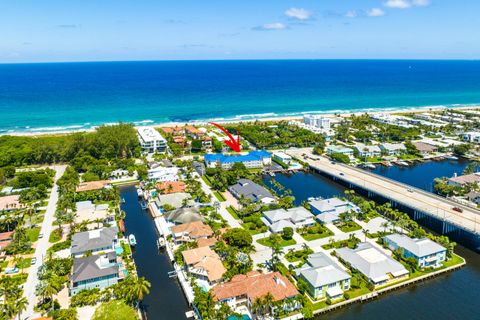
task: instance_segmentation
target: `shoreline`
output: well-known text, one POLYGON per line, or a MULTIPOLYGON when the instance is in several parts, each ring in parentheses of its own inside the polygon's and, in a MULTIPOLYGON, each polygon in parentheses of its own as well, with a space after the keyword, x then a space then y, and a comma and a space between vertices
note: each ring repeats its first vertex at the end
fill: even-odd
MULTIPOLYGON (((221 124, 249 122, 253 122, 258 121, 262 122, 277 121, 289 121, 302 119, 304 115, 310 114, 321 115, 328 117, 340 116, 341 117, 348 117, 352 115, 359 115, 367 113, 371 115, 378 114, 418 113, 434 111, 440 111, 448 109, 463 110, 475 109, 480 108, 480 104, 472 104, 470 105, 430 106, 408 107, 386 108, 367 108, 362 111, 350 111, 340 112, 340 110, 312 111, 302 111, 289 114, 282 114, 277 115, 267 114, 253 114, 231 117, 233 118, 217 118, 194 120, 183 122, 177 121, 158 123, 149 120, 139 121, 124 121, 124 123, 133 123, 135 128, 139 128, 147 126, 156 128, 182 126, 185 125, 198 125, 202 126, 207 125, 211 120, 221 124), (135 125, 135 123, 145 123, 142 125, 135 125)), ((1 132, 0 136, 46 136, 65 135, 75 133, 81 133, 94 132, 100 125, 110 125, 119 123, 106 122, 103 124, 96 125, 88 128, 84 128, 65 130, 54 130, 57 126, 52 126, 53 130, 49 131, 47 126, 44 128, 30 129, 38 131, 21 131, 1 132)), ((75 127, 75 125, 69 125, 69 127, 75 127)))

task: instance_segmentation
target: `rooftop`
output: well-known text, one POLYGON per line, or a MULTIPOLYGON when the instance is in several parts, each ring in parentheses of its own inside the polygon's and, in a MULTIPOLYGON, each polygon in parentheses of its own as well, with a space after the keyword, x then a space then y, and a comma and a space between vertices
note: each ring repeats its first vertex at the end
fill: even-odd
POLYGON ((216 281, 221 279, 226 270, 224 267, 222 262, 217 254, 207 246, 184 251, 183 250, 182 255, 186 264, 196 269, 206 270, 209 281, 216 281))
POLYGON ((239 196, 243 196, 255 202, 267 197, 273 198, 272 194, 265 188, 254 182, 248 179, 239 179, 237 183, 229 187, 228 189, 235 194, 238 194, 239 196))
POLYGON ((72 236, 71 254, 81 253, 92 250, 96 250, 100 248, 108 247, 112 246, 118 232, 118 228, 116 227, 103 228, 82 232, 77 233, 72 236))
POLYGON ((137 130, 140 137, 144 142, 151 142, 161 140, 166 141, 163 137, 155 128, 151 127, 141 127, 137 129, 137 130))
POLYGON ((197 208, 193 207, 183 207, 169 212, 165 214, 166 216, 166 220, 169 220, 177 224, 183 224, 192 222, 197 221, 203 221, 203 217, 199 214, 199 210, 197 208))
POLYGON ((217 161, 221 163, 241 162, 254 161, 260 161, 264 158, 268 158, 272 156, 269 152, 261 150, 257 150, 255 151, 251 151, 247 154, 231 155, 227 155, 218 153, 214 154, 206 154, 203 159, 207 162, 215 162, 217 161))
POLYGON ((0 197, 0 210, 19 209, 23 207, 24 207, 24 205, 20 203, 19 198, 20 200, 20 196, 18 195, 10 195, 8 196, 0 197))
POLYGON ((480 182, 480 173, 474 173, 470 174, 453 177, 448 179, 449 181, 454 182, 459 184, 478 183, 480 182))
POLYGON ((76 192, 82 192, 86 191, 99 190, 105 188, 109 183, 110 185, 110 181, 106 180, 101 180, 97 181, 83 182, 78 185, 76 189, 76 192))
POLYGON ((188 234, 190 238, 209 237, 213 235, 213 231, 210 226, 205 224, 201 221, 193 221, 195 222, 186 223, 174 226, 171 229, 172 233, 176 235, 179 234, 188 234))
POLYGON ((182 181, 167 181, 165 182, 161 182, 156 185, 157 189, 163 193, 165 194, 176 193, 185 191, 186 187, 186 184, 182 181))
POLYGON ((74 282, 78 282, 101 277, 118 274, 119 270, 118 264, 116 262, 116 253, 112 252, 105 255, 94 255, 86 257, 78 258, 74 258, 73 271, 70 280, 74 282), (115 262, 111 262, 109 261, 115 261, 115 262))
POLYGON ((350 275, 342 269, 329 257, 323 252, 315 253, 310 255, 307 261, 307 265, 294 271, 298 274, 300 274, 309 282, 315 287, 319 287, 340 281, 349 279, 350 275))
POLYGON ((441 252, 446 251, 446 248, 431 240, 426 238, 418 239, 413 239, 405 235, 399 234, 392 234, 385 237, 387 239, 395 243, 399 246, 409 251, 418 257, 422 257, 434 254, 441 252))

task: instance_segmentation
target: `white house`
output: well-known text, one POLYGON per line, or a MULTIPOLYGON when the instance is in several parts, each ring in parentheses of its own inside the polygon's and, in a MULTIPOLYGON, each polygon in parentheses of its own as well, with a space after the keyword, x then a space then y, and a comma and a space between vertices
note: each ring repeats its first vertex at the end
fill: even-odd
POLYGON ((335 197, 333 198, 318 200, 312 200, 307 203, 310 205, 311 210, 318 220, 324 223, 338 222, 340 219, 340 214, 348 211, 352 211, 359 212, 360 208, 348 201, 345 201, 335 197))
POLYGON ((151 127, 141 127, 137 129, 139 141, 141 145, 143 151, 149 153, 160 152, 162 153, 166 151, 167 145, 167 141, 155 128, 151 127))
POLYGON ((287 210, 283 209, 279 209, 267 211, 263 212, 263 216, 262 220, 269 228, 272 232, 277 233, 281 233, 285 227, 290 227, 294 230, 301 227, 310 226, 314 225, 315 223, 314 217, 311 212, 310 212, 303 207, 295 207, 287 210))
POLYGON ((404 144, 400 143, 382 143, 384 144, 380 145, 380 149, 387 154, 392 156, 393 155, 397 155, 405 152, 406 150, 406 148, 404 144))
POLYGON ((360 157, 377 157, 381 155, 381 150, 379 146, 373 145, 366 145, 362 143, 356 143, 354 148, 358 153, 360 157))
POLYGON ((480 143, 480 132, 467 132, 463 134, 463 140, 466 142, 476 143, 480 143))
POLYGON ((160 182, 169 181, 177 181, 178 179, 178 173, 179 169, 176 167, 156 167, 156 168, 148 170, 148 179, 153 180, 160 182))
POLYGON ((347 155, 349 157, 353 157, 353 149, 340 145, 329 145, 326 149, 326 153, 329 155, 336 153, 347 155))
POLYGON ((292 160, 292 157, 282 152, 274 152, 273 154, 273 158, 286 164, 290 164, 292 160))

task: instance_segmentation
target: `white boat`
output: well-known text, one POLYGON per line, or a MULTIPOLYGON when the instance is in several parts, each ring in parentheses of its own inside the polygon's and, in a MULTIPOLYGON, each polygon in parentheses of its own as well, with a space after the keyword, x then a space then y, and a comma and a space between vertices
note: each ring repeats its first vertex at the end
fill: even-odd
POLYGON ((403 161, 397 161, 397 164, 403 166, 409 166, 409 164, 407 162, 403 161))
POLYGON ((142 189, 138 188, 137 191, 137 193, 138 197, 142 197, 143 196, 143 192, 142 189))
POLYGON ((158 238, 157 243, 158 248, 161 248, 165 246, 165 241, 163 237, 159 237, 161 238, 158 238))
POLYGON ((129 242, 131 246, 135 246, 137 244, 135 236, 132 234, 131 233, 128 237, 129 242))
POLYGON ((146 210, 147 209, 147 205, 145 201, 141 201, 140 205, 141 205, 142 210, 146 210))
POLYGON ((368 163, 363 165, 365 167, 363 168, 373 169, 371 170, 376 169, 376 166, 374 164, 368 163))
POLYGON ((450 160, 458 160, 458 157, 451 155, 450 156, 446 156, 443 158, 450 160))

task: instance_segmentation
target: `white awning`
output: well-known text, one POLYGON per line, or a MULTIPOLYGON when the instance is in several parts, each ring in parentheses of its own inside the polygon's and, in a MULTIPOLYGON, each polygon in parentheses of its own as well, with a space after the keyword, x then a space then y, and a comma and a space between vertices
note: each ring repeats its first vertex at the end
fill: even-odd
POLYGON ((330 288, 327 290, 327 294, 329 298, 334 298, 339 296, 343 294, 343 292, 341 288, 337 286, 330 288))

